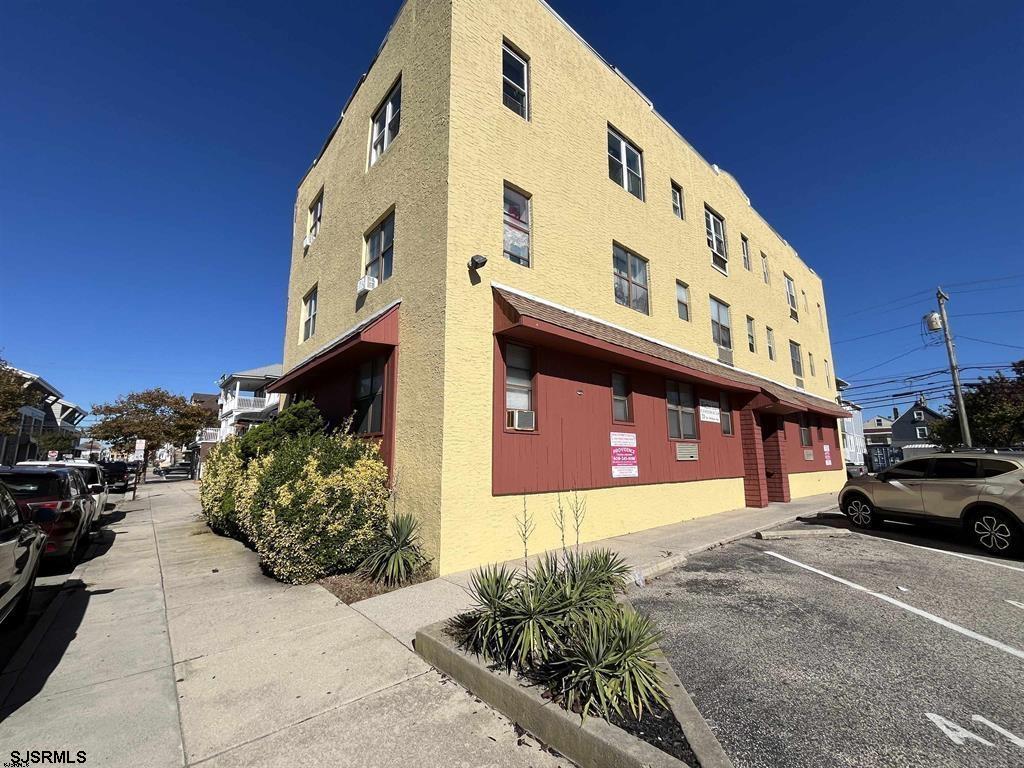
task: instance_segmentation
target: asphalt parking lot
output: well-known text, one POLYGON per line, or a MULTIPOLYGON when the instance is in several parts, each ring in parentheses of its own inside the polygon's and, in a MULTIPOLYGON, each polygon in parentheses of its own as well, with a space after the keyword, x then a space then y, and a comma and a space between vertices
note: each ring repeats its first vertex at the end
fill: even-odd
POLYGON ((1024 561, 987 558, 949 538, 888 528, 877 536, 854 534, 841 538, 748 539, 700 554, 632 596, 635 606, 655 619, 663 632, 662 649, 737 768, 799 766, 1024 766, 1024 561))

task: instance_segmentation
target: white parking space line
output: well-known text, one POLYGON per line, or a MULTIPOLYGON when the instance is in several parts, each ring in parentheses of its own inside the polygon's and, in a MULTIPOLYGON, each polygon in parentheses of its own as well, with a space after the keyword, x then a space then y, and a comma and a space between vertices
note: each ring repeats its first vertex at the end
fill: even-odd
POLYGON ((887 541, 939 554, 948 555, 1014 571, 1024 573, 1024 568, 994 561, 961 553, 947 551, 887 538, 860 534, 860 535, 877 540, 887 541))
POLYGON ((1024 609, 1024 603, 1017 601, 1009 599, 1007 599, 1006 602, 1014 606, 1019 608, 1024 609))
POLYGON ((1018 649, 973 631, 930 613, 893 598, 881 593, 875 592, 863 586, 772 551, 765 551, 766 554, 864 593, 926 619, 1018 658, 1024 660, 1024 652, 1018 649))

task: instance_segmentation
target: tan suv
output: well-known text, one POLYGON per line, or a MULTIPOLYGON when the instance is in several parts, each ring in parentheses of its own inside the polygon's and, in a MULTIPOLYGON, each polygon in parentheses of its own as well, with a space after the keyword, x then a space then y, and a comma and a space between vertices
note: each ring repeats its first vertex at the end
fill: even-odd
POLYGON ((903 461, 878 474, 849 479, 839 494, 840 507, 855 527, 875 527, 882 519, 925 520, 961 527, 970 534, 979 546, 993 554, 1012 554, 1024 551, 1024 453, 979 453, 932 454, 903 461))

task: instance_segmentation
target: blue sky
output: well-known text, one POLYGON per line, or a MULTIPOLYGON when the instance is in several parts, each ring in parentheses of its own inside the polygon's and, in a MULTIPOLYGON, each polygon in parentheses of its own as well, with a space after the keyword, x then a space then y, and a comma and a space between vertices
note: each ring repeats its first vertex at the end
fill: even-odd
MULTIPOLYGON (((397 3, 306 2, 299 6, 265 2, 8 2, 0 10, 0 353, 15 365, 38 372, 83 406, 157 384, 184 393, 211 390, 220 372, 280 361, 294 190, 397 11, 397 3)), ((706 3, 560 0, 553 6, 611 62, 619 66, 708 160, 734 173, 757 208, 825 280, 837 373, 857 383, 943 368, 943 347, 923 347, 919 319, 934 303, 935 283, 951 284, 951 312, 962 364, 999 364, 1024 356, 1024 276, 1024 6, 1020 2, 706 3), (847 339, 897 329, 852 343, 847 339)))

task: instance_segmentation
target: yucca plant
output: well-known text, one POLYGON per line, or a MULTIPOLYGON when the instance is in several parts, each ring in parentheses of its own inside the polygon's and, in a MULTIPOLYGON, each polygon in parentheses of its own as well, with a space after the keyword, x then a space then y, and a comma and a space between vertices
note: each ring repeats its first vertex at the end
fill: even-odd
POLYGON ((566 617, 573 606, 572 597, 565 589, 561 574, 553 556, 539 560, 532 573, 519 578, 511 590, 508 599, 506 661, 509 666, 515 664, 525 671, 545 661, 551 649, 561 643, 566 617))
POLYGON ((360 566, 360 570, 375 582, 382 582, 388 586, 397 586, 406 582, 426 563, 418 544, 419 522, 413 515, 406 513, 397 513, 392 516, 377 548, 368 555, 360 566))
POLYGON ((450 622, 449 629, 463 647, 471 652, 508 667, 506 653, 508 598, 515 580, 515 573, 502 564, 482 567, 471 575, 470 592, 475 602, 473 609, 457 616, 450 622))
POLYGON ((637 720, 641 719, 644 708, 656 704, 666 708, 667 698, 661 679, 661 675, 654 660, 654 653, 659 637, 650 619, 630 609, 620 607, 613 626, 614 643, 616 648, 619 684, 618 690, 619 698, 637 720))

